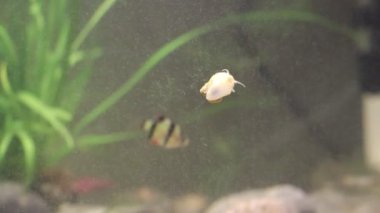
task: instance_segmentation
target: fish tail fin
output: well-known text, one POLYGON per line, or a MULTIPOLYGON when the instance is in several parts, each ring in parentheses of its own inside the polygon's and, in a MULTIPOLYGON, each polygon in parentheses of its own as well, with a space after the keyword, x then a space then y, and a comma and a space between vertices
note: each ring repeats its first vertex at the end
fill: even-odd
POLYGON ((189 145, 190 144, 190 140, 188 138, 185 138, 184 142, 183 140, 183 147, 185 147, 189 145))

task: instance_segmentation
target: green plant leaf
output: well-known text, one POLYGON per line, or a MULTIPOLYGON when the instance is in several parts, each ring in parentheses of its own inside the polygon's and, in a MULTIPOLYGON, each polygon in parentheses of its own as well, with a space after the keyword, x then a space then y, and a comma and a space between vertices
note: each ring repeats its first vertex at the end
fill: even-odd
MULTIPOLYGON (((142 131, 137 131, 133 132, 119 132, 107 134, 93 134, 85 135, 79 138, 77 142, 76 147, 80 149, 85 149, 100 145, 105 145, 115 143, 124 142, 130 140, 136 139, 142 135, 142 131)), ((52 166, 56 164, 58 162, 62 160, 62 159, 73 151, 66 148, 61 148, 63 149, 58 149, 58 151, 48 159, 47 164, 48 162, 48 166, 52 166)))
POLYGON ((72 52, 76 52, 87 37, 89 34, 98 23, 101 19, 114 4, 117 0, 104 0, 103 2, 97 9, 93 15, 75 39, 72 44, 71 48, 72 52))
POLYGON ((25 165, 25 175, 26 173, 25 181, 26 185, 29 185, 32 181, 34 177, 35 167, 36 157, 36 153, 35 144, 32 138, 28 132, 23 129, 19 129, 16 133, 18 137, 19 138, 24 151, 25 165))
POLYGON ((3 161, 7 152, 9 148, 10 143, 11 143, 14 136, 14 132, 8 129, 8 130, 6 129, 1 140, 0 149, 0 166, 3 165, 3 161))
POLYGON ((78 139, 78 143, 77 147, 80 148, 86 148, 99 145, 102 145, 114 143, 121 142, 137 138, 137 137, 141 136, 141 132, 116 132, 118 133, 102 134, 97 134, 85 135, 78 139))
POLYGON ((64 57, 67 52, 70 34, 70 23, 67 19, 67 21, 64 21, 60 27, 60 31, 58 39, 54 48, 53 54, 53 58, 56 63, 58 63, 64 61, 64 57))
POLYGON ((52 49, 47 51, 48 53, 45 57, 44 64, 41 75, 40 79, 40 98, 45 102, 50 103, 54 103, 56 100, 57 94, 64 79, 65 75, 68 71, 67 64, 68 63, 66 57, 68 46, 68 42, 70 31, 69 21, 64 21, 61 26, 59 31, 58 38, 56 43, 52 49))
POLYGON ((29 11, 30 15, 33 17, 34 21, 35 22, 38 29, 40 30, 44 27, 45 23, 45 22, 42 11, 41 6, 41 2, 37 0, 29 0, 30 4, 29 11))
POLYGON ((0 111, 1 111, 5 114, 10 112, 8 111, 10 106, 11 105, 8 97, 2 94, 0 94, 0 111))
MULTIPOLYGON (((69 13, 67 13, 67 11, 71 11, 67 7, 67 2, 69 1, 61 0, 54 0, 56 1, 51 1, 44 3, 45 8, 47 8, 46 15, 47 41, 53 41, 56 39, 55 38, 59 37, 63 34, 62 31, 65 31, 64 27, 70 20, 69 13), (55 33, 59 32, 58 35, 55 33)), ((60 38, 57 39, 60 40, 60 38)))
POLYGON ((291 10, 277 10, 273 11, 255 11, 242 14, 228 16, 210 24, 199 27, 181 35, 165 44, 144 62, 141 66, 122 86, 101 102, 82 118, 74 128, 75 132, 79 132, 80 131, 106 111, 132 90, 135 86, 139 82, 160 62, 170 54, 188 42, 214 30, 234 24, 245 22, 267 22, 271 21, 292 22, 301 22, 319 25, 335 32, 340 33, 356 41, 356 36, 353 30, 349 28, 330 21, 327 19, 311 13, 291 10))
POLYGON ((12 89, 8 78, 7 65, 5 63, 1 63, 0 61, 0 81, 2 85, 3 89, 4 90, 6 94, 10 94, 12 93, 12 89))
POLYGON ((86 59, 92 60, 98 58, 102 53, 101 49, 97 48, 94 48, 94 49, 83 51, 85 50, 82 50, 74 52, 71 53, 68 60, 69 61, 69 65, 72 67, 82 61, 86 59))
POLYGON ((52 112, 56 117, 58 119, 63 121, 68 122, 72 120, 72 114, 65 110, 58 108, 51 108, 52 112))
POLYGON ((26 85, 23 85, 23 88, 27 88, 29 90, 39 94, 40 85, 36 86, 36 82, 40 82, 42 75, 46 70, 45 64, 46 56, 49 54, 47 50, 48 50, 49 41, 46 39, 45 26, 45 22, 44 17, 42 11, 42 6, 41 1, 35 0, 29 0, 30 3, 29 8, 29 13, 31 17, 30 21, 26 26, 26 33, 25 54, 25 62, 23 74, 16 82, 22 82, 21 78, 24 79, 26 85))
POLYGON ((47 121, 62 137, 66 143, 67 147, 70 149, 74 147, 74 141, 69 131, 66 127, 57 117, 57 115, 51 107, 47 106, 46 105, 31 94, 27 92, 21 92, 18 94, 18 98, 20 101, 22 103, 37 114, 39 115, 47 121))
MULTIPOLYGON (((86 84, 92 72, 91 65, 94 59, 100 55, 99 49, 89 50, 80 49, 83 43, 94 28, 117 0, 103 0, 89 21, 76 37, 71 37, 77 14, 72 8, 78 1, 55 0, 51 1, 41 0, 27 0, 23 4, 4 3, 6 9, 9 4, 16 10, 20 10, 20 14, 15 14, 15 21, 6 17, 7 25, 0 25, 0 112, 4 114, 0 117, 2 129, 0 133, 0 163, 7 165, 4 169, 4 173, 10 173, 0 175, 18 178, 17 172, 10 171, 24 162, 24 158, 19 159, 19 154, 25 157, 25 166, 26 182, 30 182, 33 177, 36 166, 44 166, 42 160, 51 153, 46 152, 51 147, 58 148, 51 154, 72 152, 75 145, 74 140, 67 123, 72 120, 72 115, 75 111, 86 84), (67 91, 74 93, 76 98, 66 98, 67 91), (37 159, 36 151, 41 153, 42 159, 37 159), (20 142, 22 144, 13 144, 12 141, 20 142), (8 159, 13 165, 6 164, 8 159)), ((118 138, 113 136, 113 140, 118 138)))
POLYGON ((16 51, 15 46, 10 36, 7 31, 4 27, 0 25, 0 57, 3 56, 5 60, 9 60, 10 63, 17 63, 18 58, 17 55, 16 51))
POLYGON ((85 62, 80 65, 80 66, 76 68, 77 70, 73 76, 67 79, 66 79, 64 83, 65 87, 61 88, 60 95, 60 104, 63 108, 68 110, 72 112, 75 112, 80 102, 85 91, 85 87, 87 84, 94 70, 92 62, 101 55, 100 49, 94 49, 87 51, 81 51, 84 58, 80 59, 81 60, 85 59, 85 62), (69 96, 67 94, 73 94, 69 96))

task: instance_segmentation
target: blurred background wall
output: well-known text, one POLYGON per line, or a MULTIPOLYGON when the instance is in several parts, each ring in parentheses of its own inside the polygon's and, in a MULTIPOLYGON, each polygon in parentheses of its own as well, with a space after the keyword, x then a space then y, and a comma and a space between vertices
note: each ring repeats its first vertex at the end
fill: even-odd
MULTIPOLYGON (((327 161, 346 160, 361 154, 361 109, 357 59, 358 51, 354 43, 346 37, 316 25, 278 22, 248 23, 223 28, 196 39, 172 54, 155 68, 136 88, 87 130, 102 133, 129 130, 138 130, 143 120, 163 113, 180 124, 184 132, 191 140, 191 145, 185 149, 169 151, 150 146, 144 138, 80 152, 70 157, 66 163, 79 174, 110 177, 124 189, 142 185, 150 185, 172 193, 180 193, 188 191, 198 191, 216 195, 249 187, 265 186, 277 183, 292 183, 306 187, 310 186, 311 175, 320 164, 327 161), (241 101, 245 103, 205 116, 202 112, 207 109, 211 110, 218 105, 210 106, 199 93, 199 88, 218 70, 228 68, 236 79, 244 83, 246 88, 236 87, 236 93, 224 101, 241 101)), ((237 0, 233 1, 219 0, 141 0, 137 1, 120 1, 105 18, 97 29, 97 35, 93 42, 99 42, 103 47, 104 54, 97 62, 96 71, 87 90, 80 114, 84 113, 120 86, 154 51, 178 35, 227 15, 255 10, 272 9, 293 9, 311 12, 345 25, 352 25, 353 13, 357 5, 354 0, 237 0)), ((83 20, 87 19, 99 1, 89 0, 83 3, 83 20)))

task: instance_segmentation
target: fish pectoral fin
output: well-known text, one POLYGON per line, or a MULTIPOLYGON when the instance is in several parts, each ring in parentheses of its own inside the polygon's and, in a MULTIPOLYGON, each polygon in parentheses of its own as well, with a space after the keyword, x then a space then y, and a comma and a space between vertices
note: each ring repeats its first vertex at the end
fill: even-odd
POLYGON ((159 141, 155 139, 151 139, 150 142, 151 144, 156 145, 160 145, 160 142, 159 141))

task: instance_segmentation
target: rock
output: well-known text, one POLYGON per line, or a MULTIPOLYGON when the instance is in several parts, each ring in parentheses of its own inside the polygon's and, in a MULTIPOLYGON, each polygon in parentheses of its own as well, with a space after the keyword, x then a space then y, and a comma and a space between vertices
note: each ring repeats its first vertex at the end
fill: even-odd
POLYGON ((315 212, 315 210, 307 195, 300 189, 290 185, 280 185, 274 187, 258 190, 251 190, 230 195, 226 197, 222 198, 211 205, 206 212, 209 213, 227 213, 231 212, 238 213, 306 213, 311 213, 315 212))
POLYGON ((314 204, 318 213, 376 213, 380 212, 380 197, 369 193, 363 193, 359 194, 351 193, 346 193, 342 191, 332 188, 326 188, 318 190, 310 195, 310 199, 314 204))
POLYGON ((104 213, 108 212, 106 207, 97 205, 93 205, 77 204, 71 204, 68 203, 60 205, 58 210, 57 213, 104 213))
POLYGON ((191 193, 192 194, 187 194, 174 199, 172 206, 172 211, 175 213, 200 213, 204 212, 205 207, 207 206, 208 202, 207 198, 205 196, 201 194, 191 193))
POLYGON ((110 209, 109 213, 166 213, 171 212, 172 203, 172 199, 165 194, 158 190, 152 187, 148 186, 137 187, 135 190, 127 190, 123 192, 125 193, 120 193, 114 200, 115 206, 110 209))
POLYGON ((375 200, 377 201, 373 200, 365 201, 361 203, 356 207, 354 212, 357 213, 376 213, 380 212, 380 205, 379 201, 380 199, 375 200))
POLYGON ((147 205, 133 206, 118 206, 111 209, 106 213, 166 213, 171 212, 170 210, 170 206, 168 205, 162 204, 164 205, 157 205, 151 206, 147 205))
POLYGON ((23 187, 19 184, 11 182, 0 183, 0 212, 3 213, 48 213, 52 212, 52 211, 41 197, 34 193, 26 192, 23 187))
POLYGON ((352 208, 352 203, 347 202, 347 198, 341 193, 335 190, 328 188, 314 192, 311 196, 311 200, 315 205, 317 212, 332 213, 343 213, 351 211, 353 207, 352 208))

